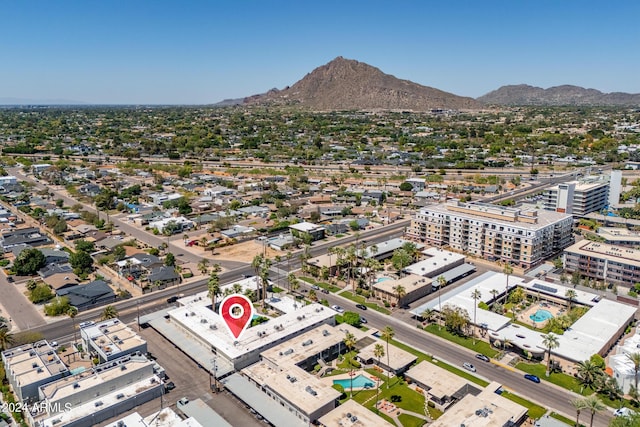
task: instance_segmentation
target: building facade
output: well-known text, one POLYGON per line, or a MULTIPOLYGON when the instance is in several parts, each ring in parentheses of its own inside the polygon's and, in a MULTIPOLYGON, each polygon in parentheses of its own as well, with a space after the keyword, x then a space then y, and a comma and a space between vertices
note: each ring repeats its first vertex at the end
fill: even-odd
POLYGON ((573 242, 572 228, 573 220, 570 215, 542 210, 507 207, 483 203, 464 203, 456 201, 438 205, 431 205, 421 209, 413 218, 411 226, 407 231, 407 236, 414 240, 440 247, 445 246, 492 261, 509 262, 526 270, 559 253, 573 242))
POLYGON ((543 201, 544 209, 557 212, 570 214, 576 217, 582 217, 592 212, 600 211, 608 204, 609 186, 609 181, 598 178, 596 179, 589 179, 581 181, 575 181, 559 184, 546 190, 543 194, 543 201))
POLYGON ((584 277, 620 285, 633 285, 640 282, 640 250, 584 240, 566 249, 564 255, 564 266, 569 273, 578 272, 584 277))

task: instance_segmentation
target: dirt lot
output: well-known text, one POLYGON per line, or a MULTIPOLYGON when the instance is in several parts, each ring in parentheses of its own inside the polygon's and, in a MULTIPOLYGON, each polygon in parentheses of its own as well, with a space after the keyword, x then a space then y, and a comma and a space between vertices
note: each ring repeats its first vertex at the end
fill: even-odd
MULTIPOLYGON (((216 249, 213 259, 221 259, 248 262, 250 264, 255 256, 264 253, 263 245, 255 240, 251 240, 244 242, 226 247, 216 249)), ((286 256, 286 252, 277 251, 267 247, 266 250, 266 254, 270 259, 278 255, 284 258, 286 256)))

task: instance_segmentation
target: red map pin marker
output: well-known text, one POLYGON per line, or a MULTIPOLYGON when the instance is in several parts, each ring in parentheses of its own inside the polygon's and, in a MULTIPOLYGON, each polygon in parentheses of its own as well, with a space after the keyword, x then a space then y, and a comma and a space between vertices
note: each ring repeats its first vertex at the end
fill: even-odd
POLYGON ((251 302, 246 296, 238 294, 233 294, 224 298, 220 304, 219 309, 219 314, 223 319, 229 331, 234 338, 238 339, 243 332, 248 327, 253 316, 253 306, 251 302))

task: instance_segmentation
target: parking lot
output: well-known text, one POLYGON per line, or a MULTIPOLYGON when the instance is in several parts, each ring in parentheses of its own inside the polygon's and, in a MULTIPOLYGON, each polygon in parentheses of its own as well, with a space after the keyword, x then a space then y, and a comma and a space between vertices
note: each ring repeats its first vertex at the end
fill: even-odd
MULTIPOLYGON (((249 426, 262 427, 266 425, 257 420, 244 405, 227 392, 212 393, 209 388, 209 377, 208 373, 166 339, 151 328, 141 329, 139 333, 147 342, 148 349, 165 370, 168 377, 167 381, 173 382, 176 387, 165 394, 162 403, 164 407, 170 406, 176 412, 176 402, 183 397, 193 400, 200 398, 231 424, 235 426, 249 426)), ((160 410, 161 406, 160 398, 139 406, 133 410, 110 420, 112 422, 132 412, 138 411, 144 417, 160 410)), ((137 325, 131 324, 132 328, 137 329, 137 325)), ((108 425, 108 421, 101 424, 101 426, 108 425)))

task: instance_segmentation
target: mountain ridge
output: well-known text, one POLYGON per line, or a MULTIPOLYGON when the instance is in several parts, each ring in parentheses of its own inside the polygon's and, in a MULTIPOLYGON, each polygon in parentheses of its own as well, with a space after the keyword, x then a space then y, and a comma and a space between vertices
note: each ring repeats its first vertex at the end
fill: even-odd
POLYGON ((404 110, 427 111, 433 109, 478 109, 483 107, 472 98, 460 96, 434 88, 398 78, 368 64, 339 56, 328 63, 316 68, 294 84, 281 90, 273 89, 266 93, 251 96, 244 99, 244 105, 294 105, 319 110, 404 110))
POLYGON ((484 105, 527 106, 640 106, 640 94, 633 94, 621 92, 604 93, 599 90, 572 85, 562 85, 550 87, 546 89, 525 84, 506 85, 475 99, 480 103, 484 105))

